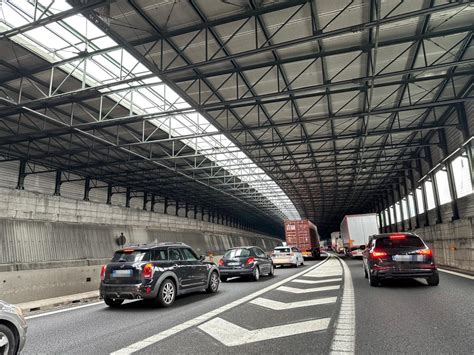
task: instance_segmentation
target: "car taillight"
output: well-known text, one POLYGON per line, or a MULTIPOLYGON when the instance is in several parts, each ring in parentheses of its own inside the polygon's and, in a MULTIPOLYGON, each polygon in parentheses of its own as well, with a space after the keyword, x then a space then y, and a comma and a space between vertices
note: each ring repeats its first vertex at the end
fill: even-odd
POLYGON ((246 264, 247 265, 249 265, 255 262, 255 259, 252 257, 251 257, 247 259, 246 264))
POLYGON ((102 265, 101 269, 100 278, 102 280, 106 279, 105 278, 106 265, 102 265))
POLYGON ((427 256, 432 257, 433 254, 431 249, 419 249, 421 250, 417 250, 417 254, 427 256))
POLYGON ((218 263, 220 266, 224 266, 224 260, 222 259, 221 258, 218 262, 218 263))
POLYGON ((376 259, 383 258, 389 255, 385 252, 383 251, 379 251, 375 250, 371 252, 370 251, 370 255, 372 259, 376 259))
POLYGON ((153 273, 154 269, 153 264, 146 264, 143 268, 143 277, 146 279, 152 279, 153 277, 153 273))
POLYGON ((406 237, 406 235, 404 234, 392 234, 394 235, 390 235, 389 238, 389 239, 394 240, 401 239, 405 239, 406 237))

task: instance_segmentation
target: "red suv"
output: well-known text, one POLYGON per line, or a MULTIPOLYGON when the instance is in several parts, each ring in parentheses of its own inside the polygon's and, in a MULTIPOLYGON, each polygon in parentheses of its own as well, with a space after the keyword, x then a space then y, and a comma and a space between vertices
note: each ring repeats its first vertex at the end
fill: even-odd
POLYGON ((380 280, 385 279, 420 278, 425 278, 430 286, 437 286, 439 283, 439 277, 432 251, 419 236, 411 233, 397 233, 393 234, 381 234, 370 237, 368 244, 363 253, 363 264, 365 277, 369 279, 370 286, 378 286, 380 280))

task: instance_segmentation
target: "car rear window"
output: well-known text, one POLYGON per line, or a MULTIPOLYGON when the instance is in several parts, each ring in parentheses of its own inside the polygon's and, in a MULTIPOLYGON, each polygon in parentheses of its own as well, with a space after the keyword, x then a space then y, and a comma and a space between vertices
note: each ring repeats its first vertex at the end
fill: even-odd
POLYGON ((138 250, 134 250, 132 251, 117 251, 114 255, 112 259, 112 262, 134 262, 149 261, 150 259, 150 255, 149 251, 138 250))
POLYGON ((274 249, 274 252, 277 253, 290 253, 290 248, 278 248, 274 249))
POLYGON ((242 248, 237 248, 239 249, 233 249, 229 250, 224 254, 224 258, 246 257, 250 256, 250 250, 242 248))
POLYGON ((389 237, 380 238, 376 240, 376 247, 385 248, 399 248, 420 247, 424 247, 425 245, 419 237, 413 236, 406 236, 403 238, 392 239, 389 237))

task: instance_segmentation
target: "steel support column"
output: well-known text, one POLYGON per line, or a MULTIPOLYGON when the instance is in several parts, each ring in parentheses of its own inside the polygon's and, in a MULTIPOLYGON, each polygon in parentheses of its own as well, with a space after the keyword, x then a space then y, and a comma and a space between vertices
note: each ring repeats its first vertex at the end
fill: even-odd
POLYGON ((113 187, 112 183, 108 183, 107 190, 107 196, 106 203, 107 205, 111 205, 112 201, 111 203, 113 193, 112 190, 113 187))
POLYGON ((19 172, 18 175, 17 186, 16 188, 20 190, 24 190, 24 183, 26 176, 26 160, 20 160, 19 172))
POLYGON ((150 209, 151 212, 155 212, 155 210, 156 198, 154 192, 152 195, 151 193, 150 209))
MULTIPOLYGON (((463 137, 465 141, 471 138, 470 130, 464 103, 456 104, 457 115, 461 130, 462 130, 463 137)), ((474 187, 474 144, 471 140, 465 147, 470 173, 471 181, 472 186, 474 187)))
POLYGON ((130 207, 131 193, 131 189, 132 188, 128 187, 126 189, 126 196, 125 207, 128 208, 130 207))
POLYGON ((198 208, 197 210, 197 205, 194 205, 193 212, 193 219, 197 220, 195 219, 197 219, 198 208))
POLYGON ((91 188, 90 185, 91 178, 88 175, 85 179, 84 193, 83 200, 85 201, 89 201, 89 193, 91 188))
POLYGON ((143 201, 143 210, 145 211, 147 210, 148 196, 147 192, 144 192, 143 201))
MULTIPOLYGON (((454 174, 450 159, 444 165, 446 170, 448 181, 449 188, 450 192, 452 213, 452 221, 457 220, 460 218, 459 216, 458 199, 455 182, 454 174)), ((445 130, 441 130, 443 131, 438 131, 438 135, 440 142, 441 147, 445 158, 449 155, 448 143, 445 130)))
POLYGON ((410 194, 408 187, 408 178, 406 174, 404 174, 403 179, 404 189, 404 193, 406 197, 407 212, 408 214, 407 219, 408 217, 408 227, 411 232, 413 229, 413 227, 411 213, 412 210, 409 196, 410 194))
POLYGON ((188 218, 189 210, 189 204, 187 201, 185 204, 185 217, 188 218))
POLYGON ((176 199, 175 202, 175 216, 179 216, 179 207, 180 209, 179 204, 179 200, 176 199))
POLYGON ((61 194, 61 190, 60 192, 62 182, 61 180, 62 176, 62 172, 61 170, 57 170, 56 173, 55 181, 55 185, 54 196, 60 196, 61 194))
POLYGON ((169 204, 168 197, 165 197, 164 202, 164 214, 168 214, 168 210, 169 204))
POLYGON ((394 188, 394 184, 392 184, 392 194, 393 210, 395 222, 394 220, 395 230, 395 232, 397 232, 399 227, 398 224, 399 217, 397 213, 396 207, 396 203, 397 199, 396 196, 396 189, 394 188))

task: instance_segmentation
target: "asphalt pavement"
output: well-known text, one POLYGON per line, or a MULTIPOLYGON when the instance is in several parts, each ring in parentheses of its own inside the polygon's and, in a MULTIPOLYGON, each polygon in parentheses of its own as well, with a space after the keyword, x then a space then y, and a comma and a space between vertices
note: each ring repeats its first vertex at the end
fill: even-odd
POLYGON ((196 354, 271 353, 278 354, 347 352, 366 353, 441 353, 472 354, 474 347, 474 281, 441 272, 439 287, 430 287, 422 280, 388 282, 377 288, 370 287, 363 274, 360 260, 342 260, 332 257, 324 260, 306 262, 303 268, 277 268, 275 277, 262 277, 257 283, 235 279, 221 284, 218 294, 197 293, 179 297, 171 308, 153 308, 140 301, 129 301, 119 309, 111 309, 100 303, 59 313, 46 314, 28 320, 28 340, 22 354, 79 354, 140 353, 196 354))

